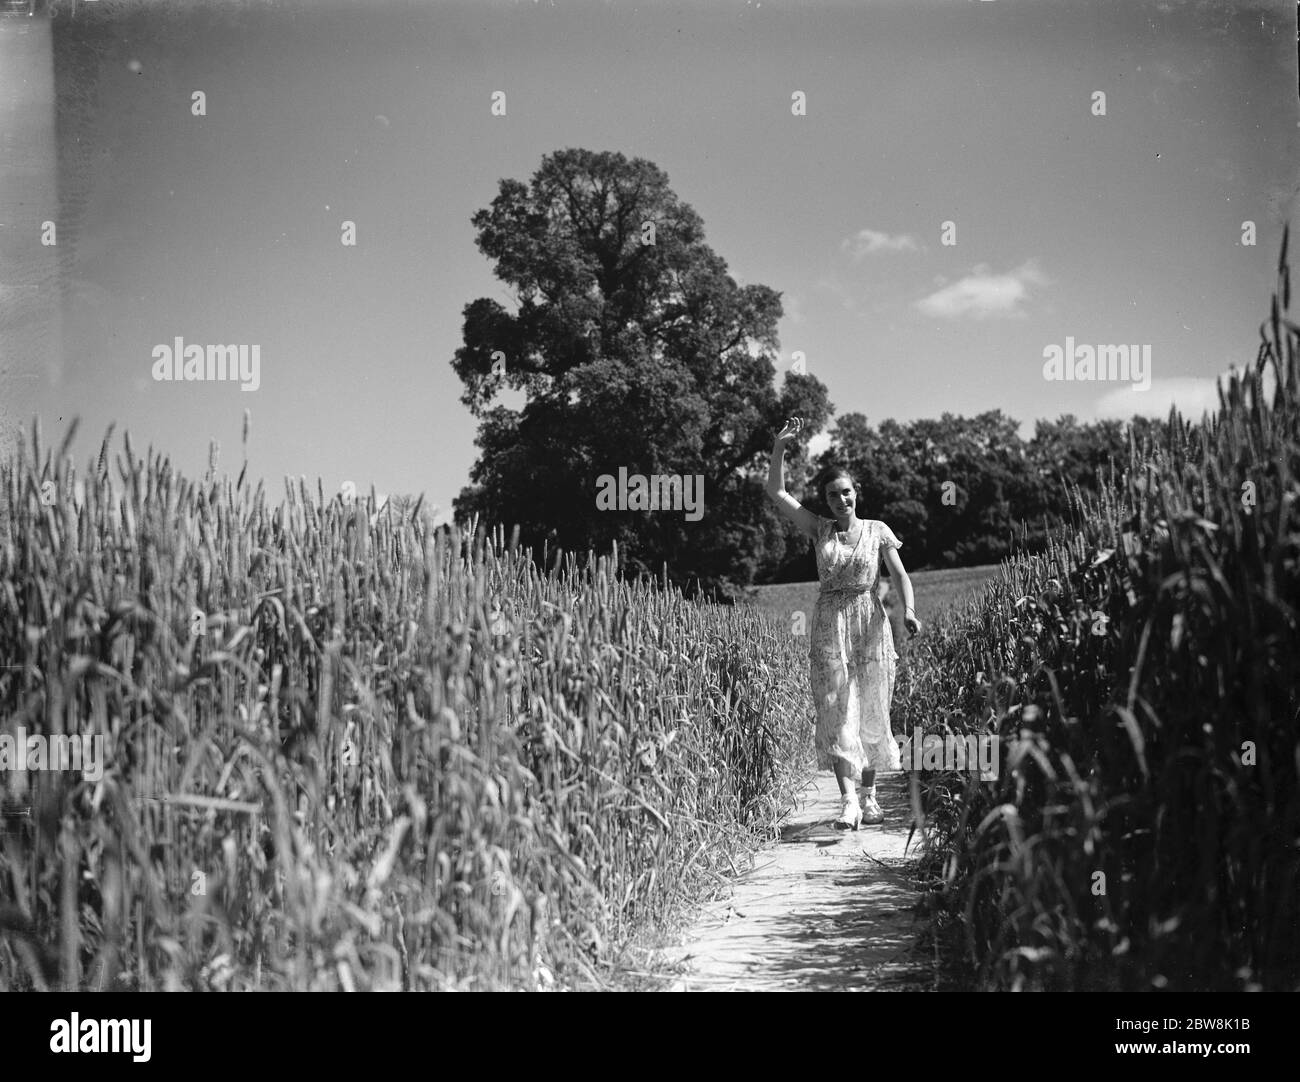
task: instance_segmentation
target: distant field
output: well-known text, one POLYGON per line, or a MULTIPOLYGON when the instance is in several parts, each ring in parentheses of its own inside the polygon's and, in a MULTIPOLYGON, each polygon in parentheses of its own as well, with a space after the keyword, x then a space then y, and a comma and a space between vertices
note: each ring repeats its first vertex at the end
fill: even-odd
MULTIPOLYGON (((917 615, 923 624, 930 624, 953 605, 977 593, 996 572, 999 565, 983 565, 974 567, 908 572, 915 591, 917 615)), ((816 581, 754 587, 750 598, 757 607, 779 614, 788 626, 791 613, 798 611, 805 612, 810 623, 818 591, 816 581)), ((895 642, 900 654, 904 654, 907 634, 902 624, 902 604, 888 580, 883 580, 890 586, 884 602, 893 624, 895 642)))

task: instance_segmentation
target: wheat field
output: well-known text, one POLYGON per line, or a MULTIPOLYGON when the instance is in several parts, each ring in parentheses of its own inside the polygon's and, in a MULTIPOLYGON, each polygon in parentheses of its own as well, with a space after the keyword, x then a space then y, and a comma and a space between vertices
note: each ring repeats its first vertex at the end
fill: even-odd
POLYGON ((8 527, 0 547, 0 709, 29 732, 103 734, 110 751, 106 775, 97 783, 60 773, 4 774, 5 802, 33 812, 0 848, 0 989, 408 989, 602 987, 626 943, 721 882, 746 850, 769 838, 808 766, 810 730, 800 687, 803 653, 768 617, 750 610, 689 603, 664 583, 623 583, 612 571, 617 558, 549 554, 545 571, 500 532, 432 528, 416 507, 404 518, 290 483, 280 501, 229 476, 184 480, 161 455, 103 449, 80 479, 64 446, 45 448, 38 426, 16 460, 0 469, 8 527))

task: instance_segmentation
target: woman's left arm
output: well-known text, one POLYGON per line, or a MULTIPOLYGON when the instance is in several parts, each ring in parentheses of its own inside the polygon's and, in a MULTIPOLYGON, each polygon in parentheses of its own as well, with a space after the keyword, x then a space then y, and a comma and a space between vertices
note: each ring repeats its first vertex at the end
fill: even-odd
POLYGON ((884 560, 892 578, 897 584, 903 598, 905 609, 904 622, 910 634, 914 635, 918 633, 922 626, 916 616, 914 607, 915 601, 913 587, 896 548, 888 545, 884 550, 884 560))

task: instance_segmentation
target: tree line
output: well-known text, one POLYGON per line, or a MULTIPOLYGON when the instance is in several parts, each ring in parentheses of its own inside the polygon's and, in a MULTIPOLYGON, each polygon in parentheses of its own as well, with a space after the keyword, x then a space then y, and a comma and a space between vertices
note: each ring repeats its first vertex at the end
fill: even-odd
MULTIPOLYGON (((1037 420, 1032 438, 1022 439, 1017 421, 996 409, 969 418, 950 414, 902 423, 887 419, 874 428, 860 412, 838 417, 831 433, 831 448, 818 458, 818 466, 834 462, 851 472, 859 488, 859 516, 885 520, 907 547, 909 567, 965 567, 1000 561, 1015 552, 1041 550, 1048 532, 1066 522, 1073 492, 1095 495, 1109 470, 1122 471, 1129 461, 1129 441, 1161 445, 1169 422, 1142 418, 1084 423, 1067 414, 1054 421, 1037 420)), ((811 554, 798 553, 774 573, 774 581, 802 581, 817 577, 811 554)))

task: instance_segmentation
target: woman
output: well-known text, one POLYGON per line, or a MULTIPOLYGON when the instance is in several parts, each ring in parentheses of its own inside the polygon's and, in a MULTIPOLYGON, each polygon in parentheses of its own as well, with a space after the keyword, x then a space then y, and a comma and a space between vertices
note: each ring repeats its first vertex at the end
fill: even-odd
POLYGON ((833 516, 833 521, 818 516, 795 500, 784 488, 784 448, 804 427, 801 418, 793 418, 775 438, 766 490, 781 512, 814 541, 820 586, 810 638, 810 676, 816 711, 816 745, 819 769, 834 769, 844 804, 834 826, 855 831, 860 824, 884 821, 875 793, 875 771, 900 769, 900 752, 890 728, 890 707, 897 660, 890 623, 878 593, 879 562, 882 557, 903 596, 907 631, 913 636, 922 628, 914 613, 913 587, 897 552, 901 544, 885 523, 855 517, 856 491, 851 477, 841 469, 825 468, 814 481, 814 489, 833 516), (861 805, 855 787, 860 776, 866 798, 861 805))

